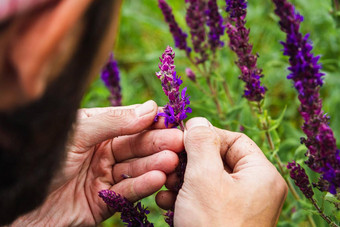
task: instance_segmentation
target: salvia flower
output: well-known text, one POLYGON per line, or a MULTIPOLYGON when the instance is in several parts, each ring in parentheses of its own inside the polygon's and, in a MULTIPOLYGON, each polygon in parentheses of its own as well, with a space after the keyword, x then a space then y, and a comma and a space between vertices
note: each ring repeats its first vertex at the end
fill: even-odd
POLYGON ((196 80, 196 76, 194 72, 189 68, 186 68, 185 72, 187 76, 191 81, 195 82, 196 80))
POLYGON ((307 154, 308 159, 305 163, 314 171, 321 174, 321 178, 316 186, 323 191, 328 191, 334 195, 340 187, 340 162, 339 151, 336 146, 336 141, 333 132, 329 126, 329 118, 324 113, 322 109, 322 101, 320 97, 319 91, 323 83, 323 73, 320 72, 322 66, 318 62, 320 56, 314 56, 312 52, 313 47, 308 34, 304 36, 300 31, 300 25, 303 20, 303 16, 296 12, 294 6, 285 0, 273 0, 276 7, 275 12, 280 18, 279 23, 282 31, 286 33, 286 41, 282 42, 284 55, 289 56, 289 61, 290 65, 289 69, 291 73, 286 77, 294 81, 294 86, 298 92, 298 97, 301 104, 299 110, 304 120, 304 123, 302 128, 307 137, 300 140, 305 144, 308 149, 307 154))
POLYGON ((190 49, 187 45, 186 37, 187 39, 187 34, 184 32, 182 30, 179 26, 174 17, 171 7, 167 4, 165 0, 158 0, 159 6, 164 16, 166 22, 168 23, 171 34, 172 33, 175 43, 175 47, 186 51, 187 55, 189 55, 191 51, 191 47, 190 49))
POLYGON ((113 53, 111 53, 108 61, 101 71, 101 78, 106 86, 109 90, 110 91, 110 95, 109 99, 111 103, 112 106, 120 106, 122 105, 121 101, 122 99, 120 81, 120 74, 119 69, 117 63, 114 59, 113 53))
POLYGON ((305 196, 305 197, 309 199, 313 197, 314 193, 312 189, 310 184, 309 179, 304 169, 298 164, 294 161, 292 163, 288 163, 287 167, 290 171, 290 175, 291 177, 294 181, 297 186, 298 186, 305 196))
POLYGON ((218 10, 217 0, 209 0, 207 4, 207 8, 206 12, 207 18, 207 24, 209 28, 208 39, 209 44, 212 51, 213 52, 215 52, 218 47, 223 47, 225 43, 221 41, 220 38, 224 33, 225 27, 223 24, 223 18, 220 14, 218 10))
POLYGON ((262 87, 260 79, 263 77, 262 73, 262 69, 257 67, 257 61, 258 55, 254 55, 252 52, 253 45, 249 43, 249 36, 250 30, 245 27, 246 22, 245 18, 247 14, 247 2, 244 0, 226 0, 227 7, 226 10, 229 14, 228 22, 226 26, 228 35, 230 40, 229 46, 233 52, 237 53, 238 59, 236 62, 241 71, 240 79, 246 83, 244 93, 244 97, 251 101, 256 101, 258 102, 264 99, 266 89, 263 85, 262 87))
POLYGON ((187 10, 186 19, 187 24, 190 29, 191 38, 193 46, 194 51, 200 55, 200 57, 196 59, 196 63, 199 64, 204 62, 208 59, 208 55, 206 51, 207 46, 205 40, 206 42, 206 33, 205 29, 206 19, 207 19, 205 13, 207 8, 207 4, 206 1, 198 0, 186 0, 187 3, 189 3, 187 10))
POLYGON ((168 227, 173 227, 174 225, 174 212, 170 210, 168 211, 164 214, 165 216, 165 222, 170 226, 168 227))
POLYGON ((119 194, 113 191, 109 190, 103 190, 99 192, 99 197, 101 197, 106 204, 112 208, 116 212, 121 212, 121 220, 125 223, 126 223, 128 227, 153 227, 153 224, 149 222, 147 218, 147 214, 149 214, 149 211, 141 205, 140 201, 135 205, 119 194))
POLYGON ((180 93, 179 89, 182 82, 181 78, 177 76, 175 69, 174 60, 175 54, 172 48, 168 46, 160 59, 161 63, 159 66, 160 71, 155 74, 160 79, 162 83, 162 87, 164 92, 169 99, 169 103, 164 107, 164 113, 160 113, 156 116, 158 117, 160 116, 165 117, 165 124, 167 128, 170 124, 174 127, 181 125, 183 128, 182 121, 187 117, 187 113, 191 113, 191 108, 186 106, 190 104, 189 98, 186 94, 186 86, 180 93))

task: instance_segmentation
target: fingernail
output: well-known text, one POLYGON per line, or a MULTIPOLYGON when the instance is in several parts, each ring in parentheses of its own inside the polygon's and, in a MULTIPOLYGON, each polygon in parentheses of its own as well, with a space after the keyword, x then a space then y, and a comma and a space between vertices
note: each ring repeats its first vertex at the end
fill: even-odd
POLYGON ((192 128, 200 126, 209 127, 210 127, 211 124, 210 123, 206 118, 200 117, 195 117, 197 118, 193 118, 188 121, 186 125, 186 130, 188 131, 192 128))
POLYGON ((153 101, 149 100, 151 101, 148 101, 141 105, 136 108, 136 115, 139 117, 141 117, 151 112, 155 109, 155 105, 153 101))

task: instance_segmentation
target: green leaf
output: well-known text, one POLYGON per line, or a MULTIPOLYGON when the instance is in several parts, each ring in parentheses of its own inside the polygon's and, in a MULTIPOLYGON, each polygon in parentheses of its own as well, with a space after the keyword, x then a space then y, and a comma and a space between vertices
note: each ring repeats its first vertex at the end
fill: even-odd
POLYGON ((327 193, 325 197, 325 200, 334 204, 340 204, 340 200, 330 193, 327 193))
POLYGON ((270 120, 270 126, 268 130, 269 132, 274 130, 279 127, 283 119, 286 112, 287 106, 288 105, 286 105, 283 110, 281 114, 278 119, 274 120, 270 120))

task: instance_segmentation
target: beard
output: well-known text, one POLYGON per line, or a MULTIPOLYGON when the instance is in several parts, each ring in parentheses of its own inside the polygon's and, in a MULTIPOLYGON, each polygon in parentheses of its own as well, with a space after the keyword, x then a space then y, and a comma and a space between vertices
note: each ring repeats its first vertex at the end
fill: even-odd
POLYGON ((39 100, 10 112, 0 112, 0 225, 11 223, 19 216, 33 210, 42 203, 47 195, 48 188, 55 173, 61 166, 65 155, 65 146, 87 83, 89 79, 89 74, 93 61, 111 18, 112 1, 104 0, 96 1, 92 3, 84 18, 85 22, 85 30, 71 61, 66 65, 61 74, 47 89, 45 93, 39 100))

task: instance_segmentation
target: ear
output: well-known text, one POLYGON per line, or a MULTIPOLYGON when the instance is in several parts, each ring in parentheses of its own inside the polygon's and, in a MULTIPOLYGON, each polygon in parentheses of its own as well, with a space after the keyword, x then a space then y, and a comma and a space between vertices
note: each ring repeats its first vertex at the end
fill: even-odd
POLYGON ((79 24, 84 13, 90 4, 92 0, 62 0, 49 7, 29 16, 22 16, 22 19, 30 18, 28 22, 24 21, 24 25, 21 30, 17 32, 15 38, 11 43, 9 50, 10 60, 17 73, 19 87, 28 100, 33 100, 41 96, 45 89, 48 83, 59 72, 51 72, 57 68, 55 64, 59 65, 61 69, 63 64, 67 62, 72 54, 77 42, 77 38, 82 33, 79 24), (65 54, 68 50, 70 54, 65 54), (64 53, 59 55, 58 53, 64 53))

